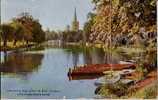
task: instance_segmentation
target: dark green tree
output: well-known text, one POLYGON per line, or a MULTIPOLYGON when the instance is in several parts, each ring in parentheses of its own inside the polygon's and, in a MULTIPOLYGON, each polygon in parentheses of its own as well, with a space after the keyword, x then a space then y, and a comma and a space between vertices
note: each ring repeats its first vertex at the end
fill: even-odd
POLYGON ((34 20, 33 23, 33 31, 32 29, 33 42, 40 43, 44 41, 45 41, 45 32, 43 31, 41 26, 39 22, 37 21, 39 20, 34 20))

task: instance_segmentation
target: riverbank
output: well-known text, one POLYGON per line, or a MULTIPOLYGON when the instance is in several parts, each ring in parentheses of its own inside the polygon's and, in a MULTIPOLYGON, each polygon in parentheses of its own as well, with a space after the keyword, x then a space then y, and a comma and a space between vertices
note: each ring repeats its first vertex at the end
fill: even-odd
POLYGON ((133 98, 132 97, 140 98, 144 98, 148 99, 151 98, 149 99, 154 98, 156 97, 158 92, 157 91, 158 86, 157 83, 157 71, 152 71, 149 73, 148 74, 145 79, 143 79, 134 84, 133 86, 129 87, 129 89, 127 90, 132 91, 129 95, 132 95, 129 97, 133 98))
MULTIPOLYGON (((56 42, 54 41, 50 44, 52 45, 56 44, 54 45, 63 45, 78 46, 93 47, 102 49, 106 52, 110 52, 108 51, 112 52, 123 53, 133 54, 134 53, 143 53, 150 49, 150 51, 154 51, 154 52, 158 49, 156 47, 152 48, 144 47, 138 47, 130 45, 128 46, 123 46, 113 47, 109 48, 111 47, 107 48, 104 44, 98 43, 93 43, 85 42, 87 43, 79 42, 67 42, 61 43, 58 41, 56 42)), ((42 44, 45 45, 45 43, 49 42, 47 41, 46 41, 42 44)))
POLYGON ((0 51, 15 51, 27 49, 37 45, 38 44, 32 43, 34 42, 29 42, 28 44, 20 42, 17 42, 16 45, 13 45, 13 42, 8 42, 6 47, 2 46, 2 42, 0 46, 0 51))
POLYGON ((125 46, 121 46, 108 48, 103 44, 99 43, 95 44, 91 43, 85 43, 84 45, 88 47, 94 47, 103 49, 105 52, 121 53, 127 54, 132 56, 134 54, 147 53, 151 52, 149 53, 153 53, 157 52, 157 47, 140 47, 142 46, 138 47, 137 47, 133 45, 125 46))

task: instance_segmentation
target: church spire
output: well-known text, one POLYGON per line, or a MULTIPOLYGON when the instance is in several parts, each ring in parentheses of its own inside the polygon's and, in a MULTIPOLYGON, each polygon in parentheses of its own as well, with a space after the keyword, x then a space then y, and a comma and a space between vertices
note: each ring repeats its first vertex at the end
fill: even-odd
POLYGON ((74 17, 74 21, 77 21, 77 17, 76 8, 75 6, 74 17))

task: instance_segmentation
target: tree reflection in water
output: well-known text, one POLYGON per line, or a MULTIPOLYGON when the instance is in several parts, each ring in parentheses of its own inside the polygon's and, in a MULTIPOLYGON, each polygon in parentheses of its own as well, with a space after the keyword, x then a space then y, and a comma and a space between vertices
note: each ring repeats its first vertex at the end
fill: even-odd
POLYGON ((108 63, 109 59, 110 61, 110 62, 114 63, 118 63, 119 60, 128 59, 124 56, 123 56, 113 53, 110 54, 110 53, 104 51, 103 49, 91 47, 79 46, 69 46, 64 48, 67 48, 64 51, 68 54, 68 58, 70 56, 72 56, 73 66, 77 66, 79 62, 79 55, 82 54, 83 54, 83 60, 84 62, 82 63, 87 64, 104 64, 108 63))
POLYGON ((0 69, 1 73, 5 75, 6 74, 16 75, 20 76, 18 75, 22 76, 26 78, 28 75, 29 74, 33 72, 38 70, 43 58, 43 54, 33 54, 17 53, 9 53, 9 54, 5 52, 3 55, 4 58, 3 62, 0 63, 0 69))

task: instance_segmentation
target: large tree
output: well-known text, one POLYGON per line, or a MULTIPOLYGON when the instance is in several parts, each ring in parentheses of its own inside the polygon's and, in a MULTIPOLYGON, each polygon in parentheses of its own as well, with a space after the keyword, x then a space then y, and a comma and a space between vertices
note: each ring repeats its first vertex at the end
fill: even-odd
POLYGON ((24 32, 24 40, 28 43, 30 41, 38 43, 44 41, 45 39, 45 34, 43 30, 41 25, 38 20, 34 19, 33 18, 29 13, 23 13, 18 16, 20 17, 15 18, 17 22, 18 22, 24 26, 27 32, 24 32))
POLYGON ((94 20, 95 23, 91 29, 92 31, 92 33, 90 37, 94 42, 96 42, 114 45, 118 41, 124 37, 128 39, 131 34, 133 35, 131 36, 136 36, 135 34, 139 34, 137 36, 141 36, 143 33, 139 30, 143 28, 146 32, 156 33, 156 0, 93 0, 94 5, 95 3, 95 8, 96 16, 94 20))

